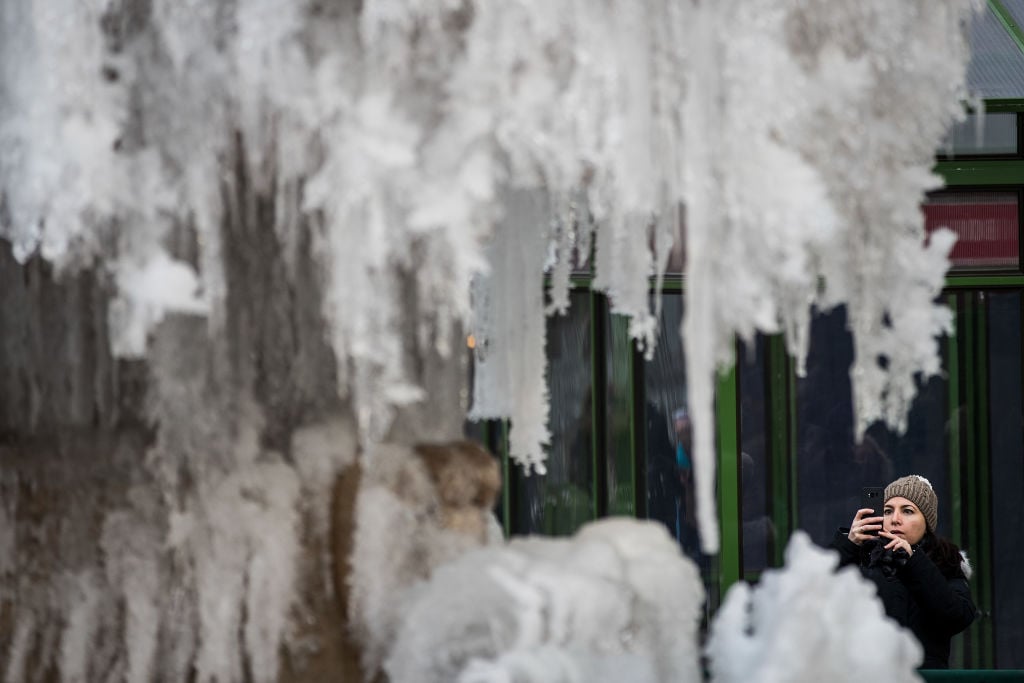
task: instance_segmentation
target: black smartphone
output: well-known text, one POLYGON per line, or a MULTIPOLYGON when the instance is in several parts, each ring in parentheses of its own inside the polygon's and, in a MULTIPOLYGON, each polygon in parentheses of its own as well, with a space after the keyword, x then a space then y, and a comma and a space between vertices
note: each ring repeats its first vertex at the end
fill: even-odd
MULTIPOLYGON (((883 505, 884 487, 863 487, 860 508, 869 508, 873 510, 873 514, 865 515, 868 517, 879 517, 883 516, 883 505)), ((872 530, 869 535, 878 535, 878 530, 872 530)))

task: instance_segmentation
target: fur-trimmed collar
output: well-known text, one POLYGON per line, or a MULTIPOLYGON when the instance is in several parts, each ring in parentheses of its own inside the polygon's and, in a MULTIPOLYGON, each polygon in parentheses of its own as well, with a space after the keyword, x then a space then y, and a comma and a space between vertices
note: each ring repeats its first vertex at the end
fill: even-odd
POLYGON ((964 575, 966 579, 970 579, 973 573, 973 569, 968 556, 965 551, 961 550, 960 553, 961 559, 960 568, 964 575))

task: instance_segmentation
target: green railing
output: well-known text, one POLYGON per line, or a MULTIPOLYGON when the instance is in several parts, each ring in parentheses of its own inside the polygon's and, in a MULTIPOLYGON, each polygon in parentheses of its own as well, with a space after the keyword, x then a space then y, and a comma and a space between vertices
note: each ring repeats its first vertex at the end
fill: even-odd
POLYGON ((1004 683, 1010 681, 1019 681, 1024 682, 1024 670, 921 670, 920 672, 925 681, 936 682, 957 681, 963 683, 987 683, 997 681, 1004 683))

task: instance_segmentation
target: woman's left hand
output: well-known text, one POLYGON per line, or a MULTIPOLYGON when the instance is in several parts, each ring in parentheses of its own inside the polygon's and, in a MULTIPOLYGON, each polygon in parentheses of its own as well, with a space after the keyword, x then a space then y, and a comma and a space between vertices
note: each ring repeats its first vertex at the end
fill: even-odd
POLYGON ((907 540, 901 536, 884 531, 879 531, 880 536, 890 539, 888 543, 884 547, 887 549, 895 550, 901 548, 911 557, 913 554, 913 549, 907 540))

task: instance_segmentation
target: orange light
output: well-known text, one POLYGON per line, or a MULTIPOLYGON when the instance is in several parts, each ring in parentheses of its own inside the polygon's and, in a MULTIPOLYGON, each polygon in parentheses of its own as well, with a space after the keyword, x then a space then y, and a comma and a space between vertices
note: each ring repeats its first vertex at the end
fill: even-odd
POLYGON ((475 338, 472 334, 467 336, 466 344, 469 349, 475 349, 476 343, 475 338))

